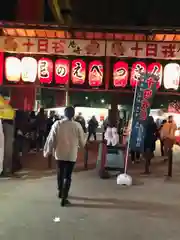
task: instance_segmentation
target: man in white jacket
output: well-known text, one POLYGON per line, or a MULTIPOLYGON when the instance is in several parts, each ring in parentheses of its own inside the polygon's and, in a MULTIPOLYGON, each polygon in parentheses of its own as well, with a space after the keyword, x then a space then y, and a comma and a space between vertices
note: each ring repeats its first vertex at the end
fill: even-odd
POLYGON ((71 177, 75 163, 77 158, 78 148, 80 147, 84 147, 86 143, 85 135, 81 125, 73 120, 75 112, 74 107, 67 107, 65 110, 65 114, 66 118, 60 121, 56 121, 52 127, 44 147, 44 157, 50 157, 53 153, 57 163, 57 173, 58 189, 59 193, 58 194, 59 198, 62 198, 61 205, 64 206, 70 203, 67 198, 71 184, 71 177))

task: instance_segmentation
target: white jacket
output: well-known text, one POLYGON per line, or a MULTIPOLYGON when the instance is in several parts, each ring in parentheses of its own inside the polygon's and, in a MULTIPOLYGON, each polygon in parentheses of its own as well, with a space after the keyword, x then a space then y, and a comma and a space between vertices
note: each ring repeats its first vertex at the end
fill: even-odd
POLYGON ((55 159, 58 160, 71 161, 75 162, 77 158, 78 148, 80 147, 84 147, 86 143, 86 140, 84 132, 81 126, 78 122, 72 121, 66 119, 64 120, 58 121, 54 123, 47 139, 44 148, 44 157, 46 157, 50 154, 54 154, 55 159))

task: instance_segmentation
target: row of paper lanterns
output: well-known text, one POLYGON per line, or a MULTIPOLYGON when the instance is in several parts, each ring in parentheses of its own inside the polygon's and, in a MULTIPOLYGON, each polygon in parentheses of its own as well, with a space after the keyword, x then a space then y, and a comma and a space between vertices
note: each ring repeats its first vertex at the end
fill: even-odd
MULTIPOLYGON (((66 59, 57 59, 54 65, 52 60, 48 58, 42 58, 38 61, 32 57, 24 57, 20 60, 19 58, 15 57, 7 57, 5 61, 5 73, 7 81, 14 82, 20 82, 21 80, 24 82, 31 82, 31 83, 35 82, 37 77, 42 84, 50 84, 54 78, 56 84, 66 85, 68 83, 70 74, 70 61, 66 59)), ((103 81, 104 67, 102 62, 98 60, 94 60, 89 63, 89 72, 88 77, 89 85, 97 87, 102 85, 103 81)), ((81 59, 76 59, 72 61, 71 75, 71 79, 73 84, 79 84, 81 85, 85 83, 86 77, 86 63, 81 59)))
MULTIPOLYGON (((172 89, 177 90, 179 86, 180 78, 180 65, 176 63, 170 63, 166 64, 163 72, 163 68, 162 65, 158 62, 151 63, 148 65, 142 61, 138 61, 133 64, 131 68, 130 79, 130 86, 135 87, 142 76, 142 73, 146 73, 155 75, 158 80, 157 85, 156 85, 159 89, 162 84, 162 77, 163 79, 163 84, 165 89, 172 89)), ((127 86, 128 82, 129 73, 128 68, 128 63, 121 61, 119 61, 114 64, 113 71, 113 85, 116 87, 123 87, 127 86)))
MULTIPOLYGON (((70 71, 70 60, 64 59, 57 59, 54 64, 52 60, 48 58, 42 58, 37 61, 34 57, 24 57, 21 59, 11 56, 13 57, 7 57, 5 61, 5 73, 7 81, 14 82, 21 82, 19 81, 35 83, 37 76, 41 84, 50 84, 54 80, 56 84, 65 85, 68 83, 70 77, 73 84, 84 85, 86 78, 86 63, 83 59, 78 59, 72 60, 71 67, 70 71)), ((180 68, 179 64, 175 63, 168 63, 163 69, 162 65, 158 62, 151 63, 148 65, 142 61, 138 61, 132 64, 130 75, 130 86, 135 87, 140 78, 142 73, 152 73, 158 77, 157 89, 161 86, 163 77, 163 84, 166 89, 173 89, 177 90, 179 86, 180 74, 180 68)), ((123 61, 117 61, 113 66, 113 87, 125 87, 128 85, 129 73, 129 66, 127 62, 123 61)), ((88 68, 88 82, 90 86, 98 87, 103 84, 104 68, 103 62, 99 60, 94 60, 89 63, 88 68)))

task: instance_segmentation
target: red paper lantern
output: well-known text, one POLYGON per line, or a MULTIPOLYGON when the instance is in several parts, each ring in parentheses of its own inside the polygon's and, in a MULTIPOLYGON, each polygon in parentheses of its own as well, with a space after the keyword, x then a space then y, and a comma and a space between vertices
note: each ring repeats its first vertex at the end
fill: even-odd
POLYGON ((89 81, 89 85, 93 87, 97 87, 101 86, 103 82, 103 78, 104 70, 103 64, 102 62, 98 60, 93 60, 95 61, 90 62, 89 67, 89 75, 88 79, 89 81))
POLYGON ((180 65, 176 63, 170 63, 166 65, 164 69, 164 87, 167 89, 172 89, 177 90, 179 88, 180 78, 180 65))
POLYGON ((147 70, 148 74, 155 74, 153 75, 157 76, 158 80, 157 85, 157 89, 160 88, 162 81, 162 65, 160 63, 156 62, 155 63, 151 63, 148 67, 147 70))
POLYGON ((71 72, 72 82, 74 84, 80 84, 80 85, 84 84, 86 76, 86 64, 83 60, 79 59, 75 59, 77 60, 73 60, 72 63, 72 74, 71 72))
POLYGON ((38 62, 38 76, 40 83, 45 84, 43 83, 48 84, 50 84, 52 82, 53 76, 53 64, 52 60, 51 60, 48 58, 41 58, 38 62))
POLYGON ((9 81, 14 82, 18 82, 20 81, 21 73, 21 60, 15 57, 7 57, 5 63, 5 71, 6 79, 9 81))
POLYGON ((68 83, 69 77, 69 69, 70 63, 69 65, 69 60, 65 59, 58 59, 57 61, 56 59, 55 66, 55 80, 56 84, 66 85, 68 83))
POLYGON ((35 82, 37 75, 37 60, 35 58, 29 57, 23 57, 21 60, 21 66, 22 68, 21 73, 21 77, 22 81, 27 82, 35 82))
POLYGON ((132 87, 135 87, 140 79, 142 73, 146 73, 146 68, 147 68, 145 63, 143 62, 135 62, 132 66, 131 72, 130 83, 132 87))
POLYGON ((122 61, 118 61, 118 62, 114 64, 113 71, 113 85, 116 87, 125 87, 127 85, 128 81, 128 65, 127 63, 122 61))

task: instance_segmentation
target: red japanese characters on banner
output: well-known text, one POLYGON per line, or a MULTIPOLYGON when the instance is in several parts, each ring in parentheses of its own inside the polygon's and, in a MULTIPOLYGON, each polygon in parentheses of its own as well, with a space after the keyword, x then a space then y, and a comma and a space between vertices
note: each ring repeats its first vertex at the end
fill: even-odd
POLYGON ((22 67, 21 73, 21 77, 22 81, 27 82, 35 82, 37 75, 37 60, 35 58, 29 57, 23 57, 21 60, 21 69, 22 67))
POLYGON ((93 87, 97 87, 101 86, 103 82, 103 78, 104 70, 103 64, 102 62, 98 60, 93 60, 95 61, 90 62, 89 67, 89 72, 88 81, 90 86, 93 87))
POLYGON ((180 68, 179 64, 175 63, 170 63, 166 65, 164 69, 164 87, 167 89, 172 89, 177 90, 179 88, 180 78, 180 68))
POLYGON ((57 84, 66 85, 68 83, 69 79, 69 69, 70 65, 69 60, 65 59, 58 59, 57 61, 56 59, 55 66, 55 83, 57 84))
POLYGON ((140 79, 142 73, 146 73, 146 68, 147 70, 146 64, 143 62, 135 62, 132 66, 131 72, 130 83, 132 87, 135 87, 140 79))
POLYGON ((18 82, 20 81, 21 73, 21 60, 15 57, 7 57, 5 61, 5 71, 6 79, 9 81, 14 82, 18 82))
POLYGON ((80 85, 84 84, 86 76, 86 64, 83 60, 79 59, 76 59, 72 61, 72 69, 71 76, 73 85, 74 84, 82 84, 80 85))
POLYGON ((48 84, 50 84, 52 82, 53 74, 53 64, 52 60, 51 60, 48 58, 41 58, 38 62, 38 76, 40 83, 45 84, 43 83, 48 84))
POLYGON ((113 69, 113 85, 116 87, 125 87, 127 85, 128 81, 128 65, 127 63, 122 61, 119 61, 115 63, 113 69))
POLYGON ((158 62, 153 62, 155 63, 150 63, 152 64, 148 65, 147 72, 150 74, 152 74, 156 76, 158 80, 157 85, 157 89, 160 88, 162 81, 162 65, 158 62))

